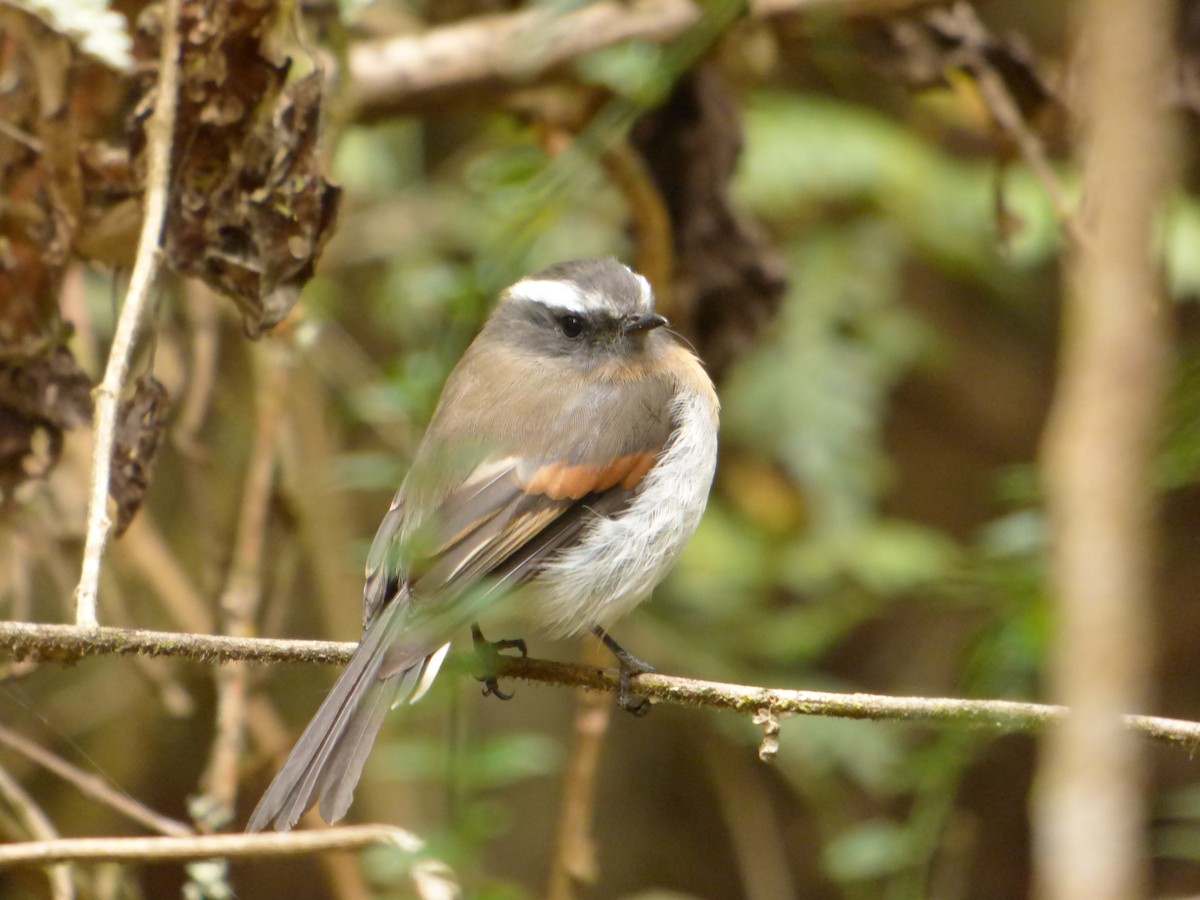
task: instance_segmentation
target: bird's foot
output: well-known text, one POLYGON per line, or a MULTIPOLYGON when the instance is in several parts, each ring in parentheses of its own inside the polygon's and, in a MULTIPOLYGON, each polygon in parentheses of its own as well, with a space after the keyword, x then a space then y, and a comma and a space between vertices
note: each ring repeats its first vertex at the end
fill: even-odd
POLYGON ((654 667, 631 654, 622 647, 600 626, 596 626, 592 631, 613 654, 618 663, 619 690, 617 703, 619 708, 638 717, 648 714, 651 708, 651 702, 645 698, 635 698, 632 689, 632 679, 638 675, 655 672, 654 667))
POLYGON ((471 626, 474 648, 482 674, 474 677, 484 685, 482 692, 484 696, 493 696, 505 701, 512 699, 513 693, 500 691, 496 674, 497 660, 503 650, 517 649, 521 658, 527 657, 527 647, 524 639, 504 639, 496 641, 487 641, 477 623, 471 626))

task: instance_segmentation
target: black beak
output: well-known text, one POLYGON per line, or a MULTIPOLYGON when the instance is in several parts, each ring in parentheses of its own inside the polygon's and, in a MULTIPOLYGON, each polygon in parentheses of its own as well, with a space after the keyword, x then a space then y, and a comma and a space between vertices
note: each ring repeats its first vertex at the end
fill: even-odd
POLYGON ((630 334, 650 331, 668 324, 668 320, 660 315, 651 313, 647 314, 629 314, 622 317, 620 329, 623 334, 630 334))

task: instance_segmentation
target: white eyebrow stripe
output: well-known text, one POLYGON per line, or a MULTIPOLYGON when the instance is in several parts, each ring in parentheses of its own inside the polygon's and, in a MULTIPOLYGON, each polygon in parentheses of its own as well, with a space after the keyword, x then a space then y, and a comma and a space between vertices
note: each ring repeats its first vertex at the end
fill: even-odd
POLYGON ((639 282, 640 290, 640 296, 639 301, 640 305, 645 311, 649 312, 654 310, 654 299, 652 287, 647 278, 629 268, 629 270, 639 282))
POLYGON ((509 294, 512 299, 525 300, 540 303, 551 308, 560 309, 575 313, 586 314, 590 311, 588 306, 578 290, 566 282, 554 280, 521 279, 509 289, 509 294))

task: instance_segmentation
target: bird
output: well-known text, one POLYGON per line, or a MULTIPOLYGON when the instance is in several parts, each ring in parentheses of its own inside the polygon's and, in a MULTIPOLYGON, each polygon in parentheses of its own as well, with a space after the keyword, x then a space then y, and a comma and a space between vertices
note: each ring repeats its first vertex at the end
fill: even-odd
MULTIPOLYGON (((708 500, 717 460, 720 401, 698 356, 657 311, 650 282, 614 258, 559 262, 508 287, 449 376, 410 468, 381 523, 368 554, 363 601, 363 634, 357 650, 252 813, 246 831, 290 830, 314 804, 330 824, 344 817, 387 710, 417 700, 429 689, 457 633, 469 627, 478 649, 488 646, 475 620, 482 609, 496 603, 511 606, 527 625, 554 638, 594 633, 616 654, 621 677, 620 706, 644 713, 629 691, 632 676, 653 669, 624 650, 608 633, 609 627, 651 594, 697 529, 708 500)), ((526 651, 523 640, 508 640, 491 646, 526 651)), ((489 691, 504 697, 493 677, 481 678, 489 691)))

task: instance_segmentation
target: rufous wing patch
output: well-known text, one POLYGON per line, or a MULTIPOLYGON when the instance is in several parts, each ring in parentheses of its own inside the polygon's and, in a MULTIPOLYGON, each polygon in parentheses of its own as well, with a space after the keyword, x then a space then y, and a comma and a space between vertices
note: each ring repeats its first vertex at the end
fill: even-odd
POLYGON ((649 452, 632 455, 633 462, 628 472, 621 482, 622 488, 631 489, 636 487, 653 466, 657 457, 657 453, 649 452))
POLYGON ((522 486, 526 493, 543 495, 554 500, 577 500, 588 494, 604 491, 619 485, 627 489, 634 489, 653 465, 657 454, 650 452, 640 452, 621 456, 606 464, 583 464, 571 465, 563 461, 544 464, 538 467, 522 486))

